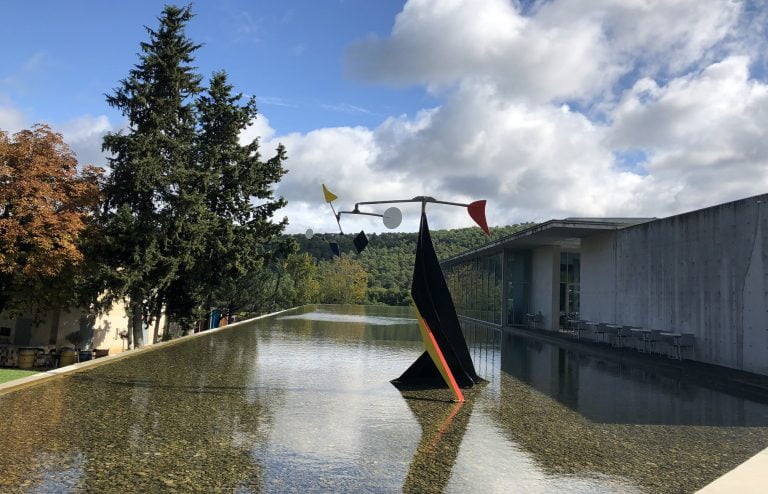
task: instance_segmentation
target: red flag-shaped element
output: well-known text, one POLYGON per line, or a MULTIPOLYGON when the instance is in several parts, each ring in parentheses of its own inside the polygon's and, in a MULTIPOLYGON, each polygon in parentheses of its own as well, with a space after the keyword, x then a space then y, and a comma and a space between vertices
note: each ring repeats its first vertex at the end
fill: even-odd
POLYGON ((468 212, 470 216, 481 228, 489 237, 491 236, 489 228, 487 225, 486 216, 485 212, 486 200, 479 200, 469 204, 467 208, 468 212))

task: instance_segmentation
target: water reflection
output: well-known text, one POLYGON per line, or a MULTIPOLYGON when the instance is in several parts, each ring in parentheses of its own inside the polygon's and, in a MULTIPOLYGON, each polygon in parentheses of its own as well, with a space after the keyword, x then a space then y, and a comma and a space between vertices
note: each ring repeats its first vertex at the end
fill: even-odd
POLYGON ((652 373, 510 335, 488 327, 465 327, 475 367, 489 383, 467 391, 468 402, 457 408, 448 389, 400 392, 389 383, 423 351, 417 325, 408 322, 410 308, 362 307, 305 307, 290 314, 304 317, 260 320, 0 396, 0 492, 90 491, 95 492, 434 492, 643 492, 674 493, 694 491, 768 445, 768 427, 764 427, 762 406, 652 373))
POLYGON ((474 397, 468 391, 465 403, 446 403, 442 397, 431 397, 428 391, 414 392, 404 390, 403 395, 409 408, 417 420, 421 428, 421 439, 410 464, 403 488, 404 493, 442 493, 448 484, 467 428, 474 404, 474 397))
MULTIPOLYGON (((242 390, 248 387, 248 361, 236 347, 222 341, 212 345, 210 339, 197 339, 164 351, 152 352, 2 397, 0 408, 6 413, 8 405, 22 405, 27 414, 4 414, 0 419, 0 429, 3 433, 3 460, 0 464, 0 488, 3 492, 30 491, 46 492, 49 485, 57 486, 54 492, 70 491, 117 492, 178 490, 183 491, 209 491, 216 488, 232 490, 240 486, 258 487, 261 482, 261 465, 250 456, 250 444, 264 440, 263 432, 271 417, 269 407, 282 390, 269 390, 269 398, 254 403, 246 400, 242 390), (243 447, 242 437, 248 437, 248 447, 243 447)), ((255 341, 255 334, 243 335, 245 339, 255 341)))
POLYGON ((768 405, 751 401, 706 388, 695 383, 664 375, 657 371, 562 348, 546 343, 507 333, 501 337, 501 369, 552 397, 592 421, 605 423, 725 426, 768 426, 768 405))

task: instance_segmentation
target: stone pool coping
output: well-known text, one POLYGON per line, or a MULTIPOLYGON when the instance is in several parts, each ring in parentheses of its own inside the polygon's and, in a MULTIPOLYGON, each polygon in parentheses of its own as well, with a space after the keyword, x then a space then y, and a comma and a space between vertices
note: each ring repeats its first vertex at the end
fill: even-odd
POLYGON ((33 375, 0 384, 0 396, 5 394, 37 385, 61 376, 83 371, 89 369, 154 350, 164 348, 200 337, 231 328, 257 320, 270 317, 293 310, 299 307, 291 308, 243 320, 220 327, 183 336, 172 340, 161 342, 135 349, 127 350, 120 353, 67 366, 37 373, 33 375))
POLYGON ((712 482, 697 492, 697 494, 728 494, 737 492, 740 494, 756 494, 765 493, 768 485, 768 448, 767 448, 712 482))

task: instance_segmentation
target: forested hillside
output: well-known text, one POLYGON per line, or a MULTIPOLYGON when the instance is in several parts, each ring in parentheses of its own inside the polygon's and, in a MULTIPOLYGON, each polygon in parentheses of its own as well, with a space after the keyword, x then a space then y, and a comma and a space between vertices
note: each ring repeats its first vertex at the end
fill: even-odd
MULTIPOLYGON (((356 259, 363 265, 368 273, 368 284, 367 299, 370 304, 408 305, 409 295, 417 238, 417 233, 396 233, 368 234, 369 244, 361 254, 357 254, 352 241, 356 232, 344 235, 334 234, 318 234, 309 240, 303 235, 290 235, 299 246, 299 252, 306 252, 317 260, 330 260, 333 255, 329 247, 328 242, 338 242, 343 255, 356 259)), ((451 230, 437 230, 431 232, 438 256, 441 260, 452 257, 473 248, 481 246, 490 241, 478 227, 451 230)), ((492 228, 493 239, 496 240, 533 225, 532 223, 492 228)))

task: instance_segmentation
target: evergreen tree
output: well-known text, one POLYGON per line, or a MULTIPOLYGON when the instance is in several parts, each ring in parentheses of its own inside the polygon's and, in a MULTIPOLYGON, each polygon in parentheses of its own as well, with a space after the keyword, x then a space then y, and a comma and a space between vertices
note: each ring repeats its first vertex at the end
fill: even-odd
POLYGON ((195 144, 201 179, 196 182, 209 218, 209 227, 204 236, 204 249, 194 269, 184 272, 178 282, 186 284, 187 291, 183 298, 197 301, 198 306, 205 304, 206 310, 213 304, 213 295, 223 287, 238 285, 239 280, 251 271, 257 271, 288 254, 293 244, 280 236, 288 221, 272 222, 274 212, 286 205, 285 199, 274 197, 272 188, 286 172, 282 165, 287 156, 283 145, 278 146, 275 156, 265 161, 261 160, 258 138, 241 145, 239 136, 257 117, 256 101, 252 98, 241 105, 242 94, 234 94, 225 72, 213 73, 207 93, 200 96, 196 103, 199 121, 199 131, 195 144), (206 291, 205 298, 201 299, 202 291, 206 291))
POLYGON ((142 329, 145 321, 149 321, 179 270, 193 264, 200 249, 199 234, 206 229, 204 203, 194 192, 193 183, 200 177, 195 165, 194 146, 196 123, 193 99, 200 91, 200 77, 191 65, 193 54, 199 47, 185 36, 184 27, 192 16, 189 6, 182 8, 167 5, 159 19, 160 27, 156 30, 146 28, 150 41, 141 43, 138 63, 107 99, 109 105, 120 110, 128 121, 128 131, 107 134, 104 139, 103 149, 112 153, 109 163, 112 170, 105 188, 103 220, 107 236, 103 253, 106 257, 104 268, 107 277, 111 282, 112 296, 127 296, 132 329, 133 344, 136 348, 143 344, 142 329))

